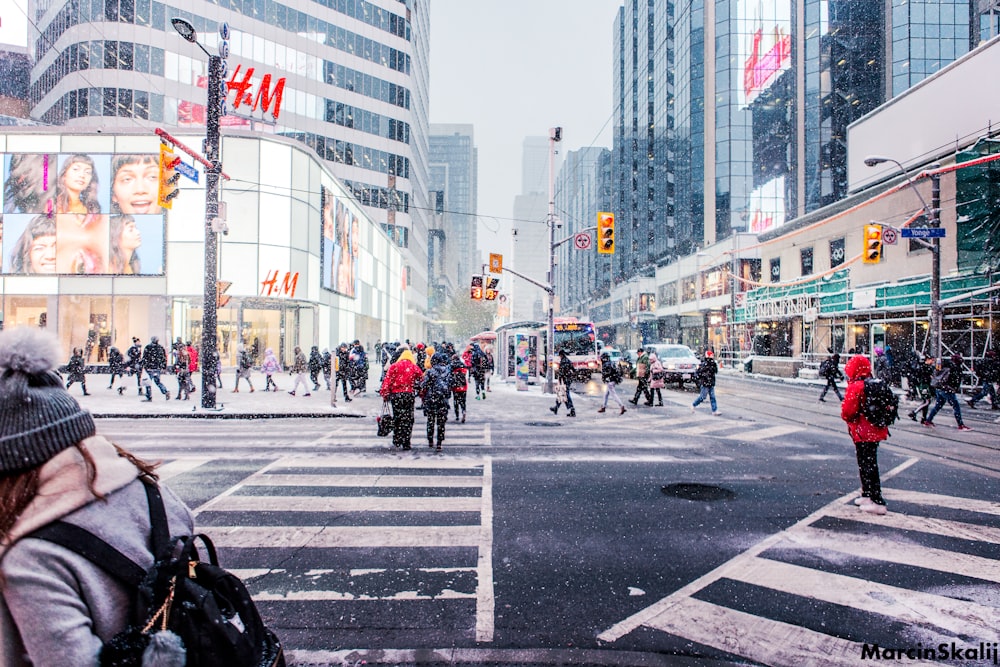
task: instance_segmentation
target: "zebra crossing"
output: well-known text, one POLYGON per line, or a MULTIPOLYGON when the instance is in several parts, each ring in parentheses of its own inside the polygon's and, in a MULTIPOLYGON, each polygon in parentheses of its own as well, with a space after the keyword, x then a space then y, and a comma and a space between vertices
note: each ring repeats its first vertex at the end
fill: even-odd
MULTIPOLYGON (((856 665, 866 659, 905 659, 906 664, 967 664, 996 664, 1000 645, 1000 602, 995 591, 1000 580, 1000 502, 883 487, 891 512, 879 517, 859 512, 853 501, 858 492, 844 496, 648 607, 641 610, 598 635, 599 640, 612 643, 643 627, 727 654, 769 665, 856 665), (795 608, 810 613, 795 615, 795 608)), ((888 480, 917 461, 911 458, 883 477, 888 480)))
MULTIPOLYGON (((454 627, 476 642, 492 641, 494 631, 492 461, 489 457, 387 457, 334 455, 294 456, 276 459, 195 509, 197 526, 213 540, 227 569, 243 579, 265 617, 275 619, 289 645, 306 650, 329 650, 321 634, 303 629, 316 627, 315 615, 320 614, 337 627, 337 639, 364 629, 369 618, 405 612, 405 604, 420 607, 415 616, 430 614, 449 617, 454 627)), ((210 457, 171 460, 159 470, 164 479, 192 472, 210 457)))

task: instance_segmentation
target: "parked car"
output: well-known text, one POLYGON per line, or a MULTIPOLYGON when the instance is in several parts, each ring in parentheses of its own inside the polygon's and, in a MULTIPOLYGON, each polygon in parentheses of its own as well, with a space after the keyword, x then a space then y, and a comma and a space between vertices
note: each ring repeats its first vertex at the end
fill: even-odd
POLYGON ((701 362, 688 346, 676 344, 653 344, 646 347, 655 351, 657 356, 665 371, 665 382, 670 383, 676 382, 679 388, 683 388, 685 382, 695 382, 695 372, 701 362))

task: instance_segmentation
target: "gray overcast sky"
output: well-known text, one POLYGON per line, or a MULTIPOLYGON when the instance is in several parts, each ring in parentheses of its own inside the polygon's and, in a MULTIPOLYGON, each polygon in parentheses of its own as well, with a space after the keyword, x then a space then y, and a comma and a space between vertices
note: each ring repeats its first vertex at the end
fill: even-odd
POLYGON ((612 122, 613 23, 622 0, 431 0, 430 79, 430 121, 434 123, 472 123, 479 157, 478 211, 480 215, 479 248, 490 250, 495 242, 505 247, 509 239, 509 224, 494 235, 495 222, 487 217, 511 218, 514 198, 521 191, 521 149, 526 136, 547 136, 549 127, 563 126, 562 152, 588 146, 612 146, 612 122))

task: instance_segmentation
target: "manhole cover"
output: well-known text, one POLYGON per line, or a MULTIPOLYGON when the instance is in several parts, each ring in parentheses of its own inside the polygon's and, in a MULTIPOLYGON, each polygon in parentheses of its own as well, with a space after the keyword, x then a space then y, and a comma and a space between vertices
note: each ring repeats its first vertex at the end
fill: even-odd
POLYGON ((708 502, 733 499, 736 495, 733 491, 719 486, 713 485, 693 483, 677 483, 663 486, 661 490, 665 495, 690 500, 708 502))
POLYGON ((562 425, 558 422, 525 422, 525 425, 529 426, 552 427, 557 427, 562 425))

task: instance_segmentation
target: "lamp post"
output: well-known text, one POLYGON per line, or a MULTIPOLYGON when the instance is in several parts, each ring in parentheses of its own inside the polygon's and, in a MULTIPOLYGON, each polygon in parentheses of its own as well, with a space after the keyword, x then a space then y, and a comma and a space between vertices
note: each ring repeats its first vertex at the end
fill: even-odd
MULTIPOLYGON (((930 346, 936 359, 941 359, 942 345, 941 337, 942 325, 942 316, 940 300, 941 274, 940 249, 940 238, 934 237, 929 245, 932 252, 932 263, 929 328, 930 340, 930 346)), ((932 192, 930 206, 926 201, 901 163, 893 158, 882 156, 869 156, 864 159, 864 164, 870 168, 885 162, 890 162, 895 164, 921 202, 925 215, 928 219, 932 228, 940 227, 939 211, 940 207, 940 175, 936 173, 930 173, 932 192)))
POLYGON ((205 229, 204 291, 201 350, 202 368, 202 381, 201 404, 203 409, 216 409, 216 402, 217 314, 217 266, 218 242, 214 222, 218 215, 219 203, 219 181, 222 170, 219 155, 221 105, 225 102, 223 64, 223 57, 209 53, 197 40, 197 33, 189 22, 180 18, 172 18, 171 22, 176 31, 187 41, 196 44, 209 58, 207 95, 205 157, 211 166, 206 168, 205 229))
POLYGON ((702 313, 700 303, 703 286, 701 270, 701 258, 711 256, 704 252, 697 252, 696 257, 695 290, 696 290, 696 308, 700 322, 698 335, 699 339, 699 344, 703 351, 707 348, 705 318, 704 313, 702 313))
POLYGON ((554 357, 554 332, 555 280, 555 259, 556 245, 555 236, 556 222, 554 198, 554 166, 555 144, 561 140, 562 127, 549 128, 549 176, 548 191, 549 195, 548 208, 549 238, 548 305, 546 359, 546 380, 544 393, 555 394, 553 369, 554 357))

